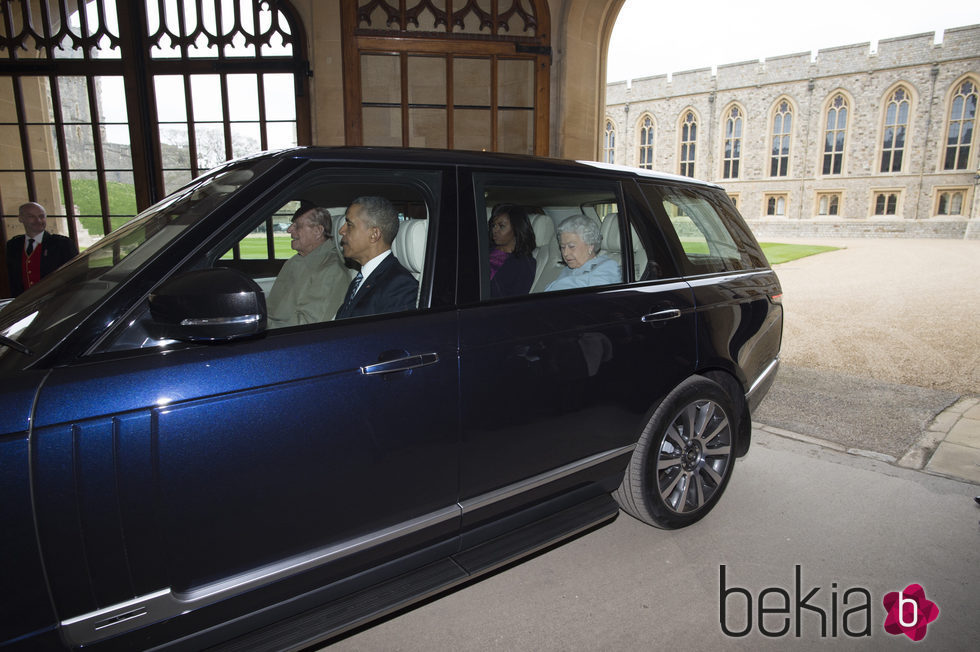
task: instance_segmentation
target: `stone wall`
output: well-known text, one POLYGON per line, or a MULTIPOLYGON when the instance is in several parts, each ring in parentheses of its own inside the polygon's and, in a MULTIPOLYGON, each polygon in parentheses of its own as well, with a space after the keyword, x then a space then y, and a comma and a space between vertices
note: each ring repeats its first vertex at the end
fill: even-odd
POLYGON ((744 62, 719 65, 714 73, 708 68, 608 84, 606 116, 614 122, 616 133, 615 163, 638 165, 638 125, 647 114, 655 121, 654 169, 675 173, 679 172, 679 122, 690 109, 699 120, 695 176, 721 184, 735 198, 740 211, 753 223, 789 222, 799 232, 823 232, 836 221, 838 233, 917 234, 933 237, 962 237, 979 229, 967 229, 967 219, 979 219, 977 186, 980 155, 980 130, 975 125, 972 148, 967 169, 947 171, 943 164, 951 95, 966 80, 980 84, 980 25, 947 30, 938 44, 932 32, 879 41, 876 49, 865 43, 744 62), (907 90, 911 104, 904 158, 900 171, 880 173, 886 104, 897 87, 907 90), (823 148, 828 105, 839 92, 847 100, 848 118, 841 174, 822 174, 823 148), (789 103, 793 117, 788 175, 770 177, 773 110, 783 99, 789 103), (736 105, 744 116, 739 178, 723 178, 725 116, 736 105), (938 215, 939 194, 960 192, 963 206, 959 215, 938 215), (875 216, 875 198, 882 192, 897 196, 895 217, 875 216), (894 221, 948 221, 950 227, 846 225, 853 221, 874 223, 894 221), (837 193, 840 203, 838 216, 818 216, 820 193, 837 193), (767 197, 778 194, 785 200, 785 213, 779 217, 767 217, 767 197))

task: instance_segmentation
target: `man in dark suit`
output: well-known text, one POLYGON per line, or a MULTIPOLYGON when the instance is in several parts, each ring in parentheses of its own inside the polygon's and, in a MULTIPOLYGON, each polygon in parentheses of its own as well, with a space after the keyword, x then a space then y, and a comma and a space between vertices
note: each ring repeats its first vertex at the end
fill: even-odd
POLYGON ((344 223, 339 232, 344 257, 361 265, 357 276, 352 280, 343 304, 336 314, 337 319, 414 309, 417 301, 418 284, 413 275, 401 265, 391 252, 391 245, 398 231, 399 223, 397 213, 389 201, 382 197, 359 197, 347 208, 344 223))
POLYGON ((9 283, 12 296, 17 296, 78 254, 77 246, 70 238, 46 232, 46 211, 39 203, 29 202, 20 206, 18 219, 24 227, 25 235, 18 235, 8 241, 6 252, 9 283))

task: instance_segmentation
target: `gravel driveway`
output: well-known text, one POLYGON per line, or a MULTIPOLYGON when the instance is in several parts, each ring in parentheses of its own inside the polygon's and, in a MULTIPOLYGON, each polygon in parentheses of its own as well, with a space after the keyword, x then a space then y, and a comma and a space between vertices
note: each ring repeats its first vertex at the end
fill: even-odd
POLYGON ((898 457, 917 439, 934 416, 962 395, 980 395, 980 241, 885 239, 811 239, 780 241, 838 246, 843 249, 776 266, 784 291, 785 320, 782 353, 783 366, 772 390, 753 418, 758 422, 898 457))

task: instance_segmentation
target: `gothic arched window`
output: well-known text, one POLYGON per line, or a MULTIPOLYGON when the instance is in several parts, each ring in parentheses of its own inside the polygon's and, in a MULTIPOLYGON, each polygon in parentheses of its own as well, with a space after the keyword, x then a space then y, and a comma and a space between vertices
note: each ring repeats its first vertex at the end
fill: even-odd
POLYGON ((616 136, 615 127, 612 121, 607 119, 605 123, 603 146, 603 161, 607 163, 615 163, 615 146, 616 136))
POLYGON ((910 101, 908 92, 904 87, 899 87, 889 96, 885 109, 885 118, 880 171, 884 173, 891 172, 900 172, 902 167, 910 114, 910 101))
POLYGON ((847 101, 842 94, 836 94, 827 110, 825 125, 825 136, 822 171, 823 175, 841 174, 847 123, 848 111, 847 101))
POLYGON ((973 132, 976 122, 978 98, 977 84, 971 80, 966 80, 958 86, 950 104, 944 162, 944 170, 959 170, 968 169, 970 155, 973 139, 973 132))
POLYGON ((739 107, 733 106, 727 113, 725 122, 723 178, 728 179, 739 179, 742 136, 743 115, 739 107))
POLYGON ((697 134, 697 120, 692 110, 688 111, 684 116, 681 126, 680 175, 691 177, 695 175, 696 148, 697 134))
POLYGON ((21 152, 0 176, 3 193, 3 215, 10 224, 20 203, 35 200, 46 207, 51 228, 74 238, 83 248, 202 172, 232 158, 262 150, 310 143, 306 50, 303 28, 292 6, 286 0, 5 0, 2 4, 6 19, 0 19, 0 55, 5 65, 0 77, 0 97, 11 99, 10 124, 15 117, 23 129, 0 127, 0 148, 21 152))
POLYGON ((793 114, 791 104, 787 100, 783 100, 778 103, 773 115, 772 130, 772 143, 770 165, 770 176, 787 176, 791 139, 793 114))
POLYGON ((653 120, 649 115, 645 115, 642 119, 639 126, 639 158, 638 167, 646 169, 653 169, 654 165, 654 142, 655 130, 653 120))

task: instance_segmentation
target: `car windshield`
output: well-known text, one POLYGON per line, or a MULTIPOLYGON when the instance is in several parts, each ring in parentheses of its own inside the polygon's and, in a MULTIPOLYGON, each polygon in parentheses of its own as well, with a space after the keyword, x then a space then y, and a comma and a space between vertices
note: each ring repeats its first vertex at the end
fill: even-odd
POLYGON ((273 165, 273 161, 265 159, 237 163, 222 167, 194 181, 143 212, 132 221, 100 240, 77 257, 10 302, 0 310, 0 357, 10 355, 13 350, 29 356, 43 353, 62 339, 118 286, 168 245, 182 232, 197 223, 247 183, 273 165))

